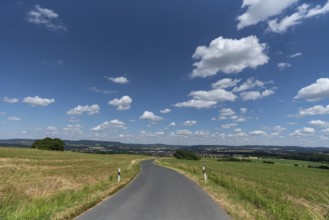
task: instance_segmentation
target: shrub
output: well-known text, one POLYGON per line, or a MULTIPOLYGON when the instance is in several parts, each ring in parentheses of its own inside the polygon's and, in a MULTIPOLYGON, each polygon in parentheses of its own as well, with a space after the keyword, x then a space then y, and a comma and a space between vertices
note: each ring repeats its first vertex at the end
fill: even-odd
POLYGON ((221 158, 217 160, 220 161, 226 161, 241 162, 253 162, 249 159, 243 159, 245 158, 240 159, 235 157, 224 157, 226 158, 221 158))
POLYGON ((179 159, 194 160, 199 160, 201 159, 200 156, 197 155, 193 152, 185 150, 177 150, 174 155, 175 158, 179 159))
POLYGON ((272 161, 263 161, 263 163, 272 164, 276 164, 272 161))
POLYGON ((64 148, 65 142, 58 138, 51 139, 53 138, 43 138, 45 139, 37 140, 33 143, 32 148, 44 150, 64 151, 64 148))
POLYGON ((329 171, 329 166, 319 165, 321 166, 314 166, 308 165, 309 168, 313 168, 324 169, 328 169, 329 171))

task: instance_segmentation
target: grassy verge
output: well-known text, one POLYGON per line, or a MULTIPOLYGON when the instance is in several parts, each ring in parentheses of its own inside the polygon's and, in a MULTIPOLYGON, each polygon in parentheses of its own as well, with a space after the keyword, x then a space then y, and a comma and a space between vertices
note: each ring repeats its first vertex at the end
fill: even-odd
POLYGON ((157 161, 161 165, 172 168, 191 178, 209 193, 228 213, 234 219, 276 219, 280 220, 287 219, 329 219, 329 174, 328 170, 314 169, 306 167, 309 165, 317 165, 319 164, 302 161, 280 160, 271 160, 274 164, 263 163, 263 160, 254 159, 250 162, 218 161, 214 159, 203 159, 200 161, 191 161, 169 158, 157 161), (204 181, 202 173, 202 166, 206 167, 207 173, 209 178, 207 182, 204 181))
POLYGON ((30 149, 4 148, 0 148, 0 219, 8 220, 15 219, 71 219, 104 199, 115 192, 126 184, 138 174, 139 170, 139 165, 138 161, 146 157, 131 155, 97 155, 66 152, 55 152, 30 149), (121 182, 117 184, 117 168, 121 167, 121 182))

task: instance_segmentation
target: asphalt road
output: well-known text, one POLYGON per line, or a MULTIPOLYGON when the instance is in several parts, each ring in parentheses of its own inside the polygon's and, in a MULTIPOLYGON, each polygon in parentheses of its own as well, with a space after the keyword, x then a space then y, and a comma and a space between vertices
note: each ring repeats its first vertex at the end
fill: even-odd
POLYGON ((142 170, 136 179, 110 198, 99 204, 82 215, 76 218, 78 220, 204 220, 225 220, 230 219, 206 193, 192 181, 180 174, 172 170, 160 166, 154 165, 152 161, 146 161, 142 163, 142 170))

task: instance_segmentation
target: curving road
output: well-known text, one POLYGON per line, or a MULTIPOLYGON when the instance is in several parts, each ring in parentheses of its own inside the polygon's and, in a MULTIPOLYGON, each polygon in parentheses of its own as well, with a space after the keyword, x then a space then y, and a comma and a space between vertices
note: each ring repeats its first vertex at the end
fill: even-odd
POLYGON ((180 174, 172 170, 160 166, 154 165, 152 161, 145 161, 141 165, 143 169, 135 180, 113 196, 88 211, 82 215, 76 218, 76 220, 165 220, 226 220, 230 219, 226 213, 218 207, 218 206, 203 190, 192 181, 180 174))

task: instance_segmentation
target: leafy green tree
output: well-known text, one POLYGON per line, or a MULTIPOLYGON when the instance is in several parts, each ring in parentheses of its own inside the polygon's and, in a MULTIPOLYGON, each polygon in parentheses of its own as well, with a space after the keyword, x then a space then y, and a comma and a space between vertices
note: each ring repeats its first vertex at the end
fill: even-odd
POLYGON ((58 138, 51 139, 53 138, 43 138, 45 139, 37 140, 33 143, 32 148, 44 150, 64 151, 65 142, 58 138))
POLYGON ((201 159, 200 156, 195 154, 194 152, 185 150, 177 150, 174 155, 175 158, 179 159, 194 160, 199 160, 201 159))

